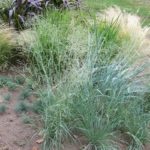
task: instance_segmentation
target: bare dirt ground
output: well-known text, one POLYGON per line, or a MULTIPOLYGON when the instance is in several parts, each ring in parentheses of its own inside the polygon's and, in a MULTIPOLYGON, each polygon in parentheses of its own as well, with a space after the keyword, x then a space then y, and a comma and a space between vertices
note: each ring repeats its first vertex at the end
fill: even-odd
MULTIPOLYGON (((0 150, 43 150, 40 148, 42 143, 43 142, 41 137, 37 134, 40 133, 34 128, 32 128, 36 126, 36 124, 32 125, 32 124, 24 124, 21 118, 21 114, 15 112, 15 107, 19 100, 19 97, 22 90, 21 88, 16 88, 15 90, 11 91, 7 88, 9 87, 2 87, 4 88, 0 88, 0 105, 1 105, 5 104, 7 107, 6 111, 4 113, 0 113, 0 150), (7 103, 4 99, 4 95, 8 94, 9 92, 11 95, 10 101, 7 101, 7 103)), ((67 142, 67 143, 64 144, 63 149, 64 150, 81 150, 82 144, 71 144, 67 142)), ((5 73, 0 73, 0 75, 8 77, 11 77, 11 75, 16 76, 12 73, 7 74, 5 73)), ((31 95, 31 97, 31 102, 33 99, 31 95)), ((32 112, 31 115, 33 115, 32 112)))
MULTIPOLYGON (((39 147, 40 146, 35 143, 38 139, 37 132, 31 126, 24 124, 19 116, 14 110, 14 108, 17 102, 20 90, 16 90, 10 93, 12 94, 11 99, 7 104, 7 109, 5 113, 4 114, 0 114, 0 150, 40 150, 39 147)), ((8 93, 8 89, 7 88, 4 88, 0 89, 0 102, 2 105, 3 101, 3 95, 6 93, 8 93)))

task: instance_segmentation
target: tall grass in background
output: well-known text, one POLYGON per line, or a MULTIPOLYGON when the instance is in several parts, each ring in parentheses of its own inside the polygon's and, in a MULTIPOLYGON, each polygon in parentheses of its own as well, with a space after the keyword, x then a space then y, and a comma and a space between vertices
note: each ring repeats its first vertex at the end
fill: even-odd
POLYGON ((0 0, 0 21, 2 24, 2 21, 1 20, 6 21, 8 21, 8 18, 7 9, 10 8, 13 1, 11 0, 2 0, 1 2, 0 0), (6 16, 6 14, 7 14, 7 15, 6 16))
POLYGON ((81 23, 81 20, 77 21, 78 19, 74 17, 72 13, 68 11, 64 12, 56 11, 47 11, 43 18, 38 18, 37 23, 33 28, 33 37, 32 43, 31 41, 29 45, 27 41, 27 48, 29 59, 33 71, 34 69, 35 71, 35 75, 45 75, 45 78, 46 76, 48 82, 57 84, 56 83, 56 81, 61 79, 64 73, 68 71, 72 68, 73 64, 77 62, 79 59, 81 62, 88 50, 87 39, 88 41, 88 29, 85 29, 81 23))
POLYGON ((26 58, 27 58, 26 54, 22 49, 23 46, 20 41, 23 41, 19 38, 18 34, 12 26, 12 28, 8 26, 8 25, 3 22, 4 23, 0 24, 0 69, 1 71, 5 69, 7 69, 13 66, 14 65, 19 65, 25 62, 26 62, 26 58))
POLYGON ((15 56, 14 57, 15 53, 15 49, 17 46, 17 44, 14 37, 16 35, 15 31, 11 28, 10 28, 6 25, 5 24, 1 24, 0 27, 0 66, 3 67, 5 66, 6 67, 12 60, 15 56))
POLYGON ((148 86, 144 84, 148 79, 143 72, 147 66, 145 65, 137 65, 129 61, 136 58, 135 57, 126 52, 123 51, 130 48, 128 43, 124 42, 127 38, 120 36, 117 24, 111 24, 103 22, 99 24, 85 26, 80 22, 76 22, 76 18, 72 17, 70 12, 65 12, 61 13, 56 11, 46 13, 46 17, 39 20, 33 30, 35 40, 27 45, 27 48, 33 74, 44 82, 38 101, 40 105, 39 108, 43 123, 43 128, 42 132, 45 140, 43 146, 43 150, 54 149, 58 150, 61 149, 66 140, 70 139, 74 142, 83 142, 78 140, 78 137, 82 136, 86 140, 85 149, 94 150, 115 150, 119 149, 119 143, 122 143, 128 148, 140 150, 144 147, 142 146, 150 140, 149 133, 149 112, 145 106, 145 96, 149 91, 148 86))
MULTIPOLYGON (((101 50, 100 48, 98 52, 99 58, 99 60, 101 64, 105 64, 108 63, 108 64, 120 53, 125 53, 123 46, 125 43, 125 45, 130 44, 130 38, 128 34, 123 34, 119 25, 118 24, 117 19, 109 23, 106 21, 105 20, 100 22, 95 22, 95 23, 92 28, 92 31, 95 35, 95 42, 98 39, 97 43, 98 42, 101 46, 101 50)), ((130 49, 128 52, 130 51, 131 53, 130 49)))
POLYGON ((0 8, 5 8, 3 9, 8 8, 11 6, 12 2, 12 0, 4 0, 0 2, 0 8))
POLYGON ((39 20, 33 29, 36 33, 33 33, 35 37, 35 40, 29 49, 29 58, 31 62, 33 68, 38 68, 37 72, 43 74, 46 76, 51 77, 55 77, 51 80, 55 81, 55 78, 61 74, 65 68, 67 68, 71 62, 70 57, 71 57, 69 51, 67 51, 66 45, 68 45, 68 42, 67 37, 69 32, 69 28, 68 27, 70 23, 70 18, 69 14, 65 13, 66 12, 60 13, 58 11, 54 11, 52 12, 50 11, 45 14, 42 18, 39 18, 39 20))
POLYGON ((104 64, 109 63, 121 52, 123 52, 123 48, 122 50, 121 47, 124 41, 129 41, 128 36, 126 35, 121 35, 118 24, 117 26, 117 21, 110 23, 103 21, 99 23, 95 22, 93 25, 85 25, 82 21, 84 20, 88 24, 85 15, 78 19, 78 16, 74 16, 71 12, 47 11, 43 17, 44 18, 39 18, 36 24, 33 28, 33 37, 33 41, 29 44, 27 46, 28 51, 29 55, 29 61, 31 61, 32 67, 37 69, 38 73, 44 74, 49 78, 51 75, 51 78, 55 83, 56 78, 61 78, 65 72, 70 70, 73 66, 82 64, 82 62, 89 51, 89 47, 94 46, 98 49, 99 61, 104 64), (92 43, 88 43, 89 37, 89 32, 93 37, 93 41, 91 40, 92 43))
POLYGON ((149 9, 150 5, 150 2, 146 0, 131 0, 133 1, 127 0, 122 1, 118 0, 104 0, 106 1, 100 0, 92 0, 94 1, 89 0, 85 0, 84 2, 86 6, 87 5, 89 11, 90 9, 90 12, 95 12, 93 13, 100 11, 104 9, 115 5, 120 7, 122 9, 127 11, 128 12, 136 14, 142 18, 142 23, 145 25, 150 25, 149 17, 150 15, 149 9))

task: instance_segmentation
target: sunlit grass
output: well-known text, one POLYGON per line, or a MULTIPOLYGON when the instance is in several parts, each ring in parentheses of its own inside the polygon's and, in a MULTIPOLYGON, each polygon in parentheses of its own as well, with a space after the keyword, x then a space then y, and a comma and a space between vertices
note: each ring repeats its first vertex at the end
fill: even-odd
POLYGON ((111 6, 116 5, 129 12, 137 14, 142 17, 143 23, 144 24, 148 24, 149 26, 150 22, 149 19, 150 15, 150 11, 149 10, 150 6, 150 2, 145 0, 131 0, 133 1, 129 0, 96 0, 90 1, 92 0, 86 0, 85 2, 90 10, 95 12, 101 11, 101 10, 111 6))

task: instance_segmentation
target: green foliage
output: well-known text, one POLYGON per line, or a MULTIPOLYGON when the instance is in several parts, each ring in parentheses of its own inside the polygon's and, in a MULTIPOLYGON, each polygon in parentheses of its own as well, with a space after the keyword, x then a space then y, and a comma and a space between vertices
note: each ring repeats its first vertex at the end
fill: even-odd
POLYGON ((4 0, 0 2, 0 8, 4 8, 5 10, 5 8, 9 8, 12 2, 12 0, 4 0))
POLYGON ((6 109, 6 105, 2 104, 0 106, 0 114, 5 113, 6 109))
POLYGON ((17 84, 14 82, 14 80, 8 77, 4 76, 0 76, 0 86, 1 88, 5 86, 6 86, 10 89, 9 90, 13 91, 17 88, 17 84))
POLYGON ((12 1, 13 0, 2 0, 4 1, 0 1, 0 20, 3 19, 3 21, 8 21, 8 10, 7 9, 11 7, 12 1))
POLYGON ((99 48, 98 52, 99 58, 100 63, 107 64, 105 63, 109 63, 121 52, 123 52, 122 46, 126 40, 127 43, 129 40, 129 36, 121 33, 121 30, 117 22, 117 20, 114 21, 110 23, 105 21, 98 22, 100 23, 95 23, 95 25, 93 25, 91 31, 94 35, 96 43, 95 43, 99 48))
POLYGON ((10 101, 11 99, 11 94, 9 93, 4 95, 4 100, 6 101, 10 101))
POLYGON ((7 25, 3 23, 0 23, 0 53, 1 51, 0 56, 0 69, 2 70, 6 69, 11 66, 14 65, 18 64, 18 60, 22 60, 23 61, 25 57, 24 53, 20 51, 19 44, 17 42, 17 35, 16 31, 12 28, 11 28, 7 25))
MULTIPOLYGON (((80 4, 78 0, 69 0, 65 1, 61 0, 27 0, 14 0, 11 5, 10 7, 6 7, 6 4, 4 8, 3 6, 0 12, 0 15, 3 20, 9 21, 9 24, 13 23, 13 24, 17 29, 21 29, 25 27, 25 23, 30 17, 30 19, 34 17, 38 14, 39 14, 49 6, 53 6, 59 8, 71 8, 73 6, 77 8, 79 5, 80 4)), ((3 3, 7 3, 6 1, 3 3)))
POLYGON ((15 78, 15 82, 20 85, 23 85, 25 81, 25 78, 20 76, 18 76, 15 78))
POLYGON ((6 86, 7 81, 9 81, 9 78, 2 76, 0 78, 0 85, 1 89, 5 84, 6 86))
POLYGON ((1 88, 8 85, 13 83, 13 80, 11 78, 4 76, 0 76, 0 86, 1 88))
POLYGON ((106 1, 100 0, 92 0, 94 1, 89 0, 85 0, 85 4, 88 8, 89 10, 90 8, 90 12, 94 12, 94 13, 98 11, 100 11, 106 8, 116 5, 120 7, 128 12, 134 13, 135 15, 135 13, 139 15, 142 19, 143 20, 143 24, 150 25, 150 19, 149 21, 150 11, 149 13, 150 2, 146 0, 139 0, 141 1, 135 0, 121 0, 123 1, 117 0, 104 0, 106 1))
POLYGON ((13 82, 9 81, 11 82, 7 82, 6 86, 8 87, 10 91, 14 91, 17 87, 17 84, 13 82))
POLYGON ((19 97, 20 100, 24 100, 29 98, 31 95, 32 90, 28 88, 24 89, 23 89, 19 97))
POLYGON ((26 112, 30 109, 30 104, 24 101, 20 101, 22 102, 18 102, 15 107, 15 110, 17 113, 26 112))
POLYGON ((0 52, 1 50, 0 57, 0 65, 4 65, 3 66, 7 65, 8 62, 11 62, 13 55, 13 51, 16 46, 15 41, 13 35, 14 35, 13 30, 9 28, 5 25, 0 25, 0 52))
POLYGON ((56 96, 56 99, 49 92, 45 94, 42 93, 41 98, 43 102, 43 108, 44 108, 42 112, 41 111, 43 122, 44 120, 44 126, 43 133, 45 137, 45 141, 43 145, 43 149, 51 148, 60 149, 61 147, 61 141, 65 140, 68 137, 72 139, 73 138, 71 134, 70 135, 71 130, 70 129, 66 123, 71 123, 68 121, 72 121, 70 119, 71 115, 69 109, 68 104, 64 102, 64 103, 60 100, 59 102, 56 96), (48 105, 47 106, 47 107, 44 106, 48 105))
POLYGON ((21 115, 22 122, 26 124, 31 124, 32 123, 32 119, 27 115, 24 113, 21 115))
POLYGON ((35 100, 32 105, 32 111, 38 114, 41 114, 39 113, 43 112, 44 109, 42 100, 35 100))
POLYGON ((27 49, 29 52, 29 58, 31 62, 33 70, 37 72, 34 74, 42 74, 50 76, 52 76, 55 78, 62 73, 64 69, 68 67, 71 62, 70 57, 69 51, 67 49, 67 44, 68 42, 67 37, 69 30, 69 26, 71 18, 70 19, 69 13, 63 12, 61 13, 57 11, 53 12, 50 12, 46 13, 45 18, 39 19, 36 26, 32 29, 35 31, 35 42, 31 43, 29 43, 27 49))

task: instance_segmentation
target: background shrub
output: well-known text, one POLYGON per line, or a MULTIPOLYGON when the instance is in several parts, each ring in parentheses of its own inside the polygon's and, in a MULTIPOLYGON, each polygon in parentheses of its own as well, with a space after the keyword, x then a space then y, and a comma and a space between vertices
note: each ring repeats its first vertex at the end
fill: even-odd
POLYGON ((75 8, 79 7, 80 1, 76 0, 66 0, 68 1, 58 0, 38 0, 31 1, 25 0, 16 0, 12 1, 8 0, 9 1, 5 0, 5 1, 0 3, 0 9, 1 7, 0 14, 2 20, 9 22, 10 26, 12 23, 16 28, 17 29, 21 29, 25 28, 26 25, 25 24, 28 19, 30 19, 31 22, 31 19, 35 17, 35 16, 40 14, 49 6, 56 8, 70 8, 75 7, 75 8))

